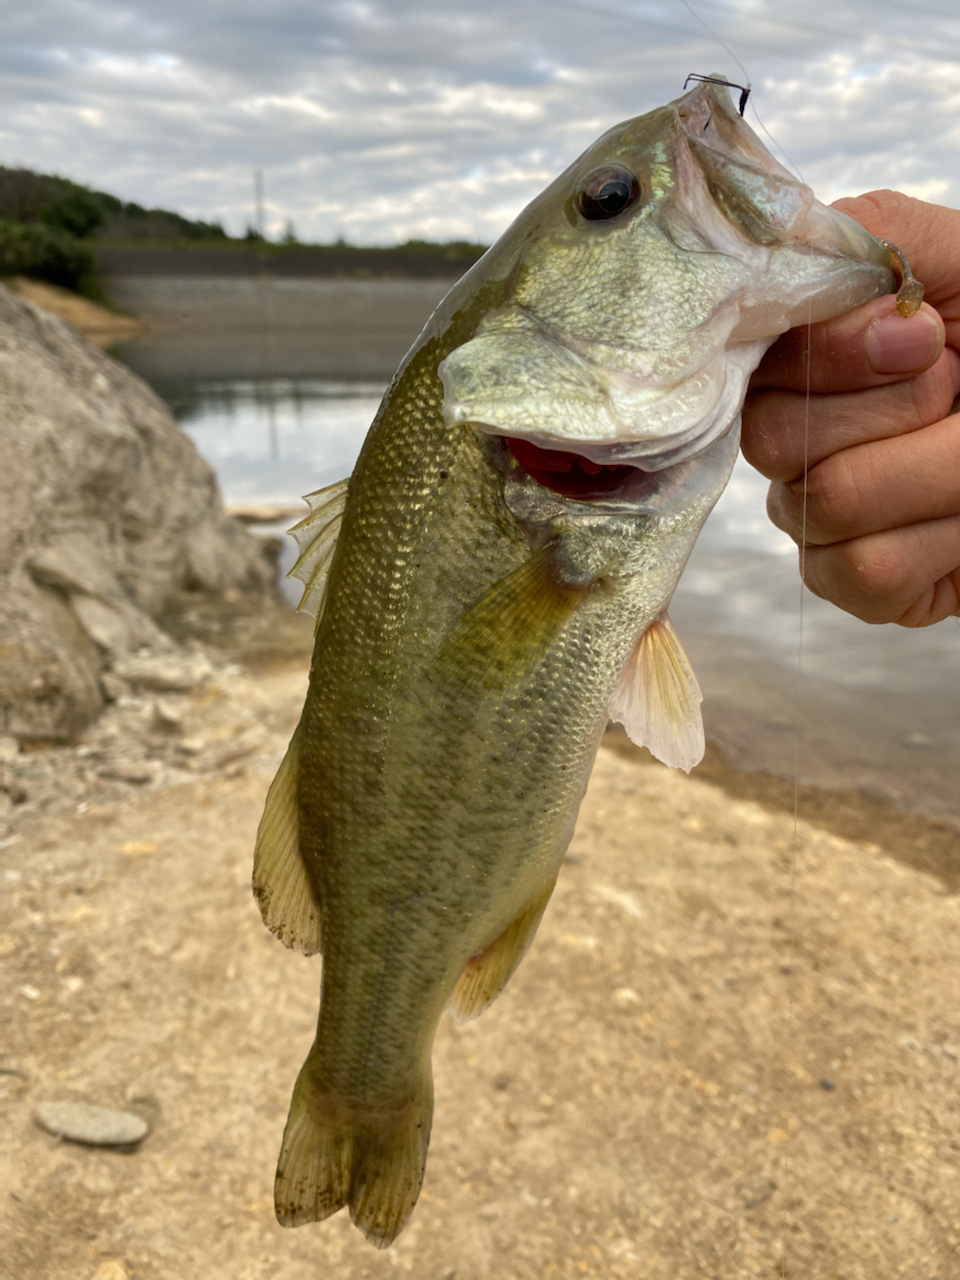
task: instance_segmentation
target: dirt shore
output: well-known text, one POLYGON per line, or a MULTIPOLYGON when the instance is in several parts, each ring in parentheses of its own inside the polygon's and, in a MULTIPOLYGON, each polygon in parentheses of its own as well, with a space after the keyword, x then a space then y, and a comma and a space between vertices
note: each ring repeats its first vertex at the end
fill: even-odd
POLYGON ((148 331, 148 326, 136 317, 118 314, 72 291, 40 281, 23 277, 13 277, 3 281, 6 287, 42 309, 54 313, 70 323, 93 345, 102 350, 143 335, 148 331))
POLYGON ((861 796, 806 792, 795 831, 789 784, 735 773, 715 758, 690 778, 654 765, 616 736, 602 748, 567 863, 534 947, 506 993, 483 1018, 459 1030, 444 1019, 435 1051, 437 1107, 425 1188, 411 1226, 385 1254, 370 1249, 345 1218, 291 1232, 275 1224, 271 1200, 273 1171, 291 1087, 314 1032, 319 964, 286 951, 263 929, 249 890, 251 847, 266 788, 297 718, 305 685, 305 661, 265 647, 238 665, 220 665, 194 692, 123 696, 75 748, 8 757, 1 840, 0 991, 0 1275, 18 1280, 342 1280, 407 1273, 421 1280, 540 1280, 589 1276, 674 1280, 789 1277, 793 1280, 951 1280, 960 1274, 960 967, 960 835, 948 826, 896 814, 861 796), (152 1130, 134 1154, 61 1143, 33 1122, 38 1103, 75 1099, 139 1112, 152 1130))

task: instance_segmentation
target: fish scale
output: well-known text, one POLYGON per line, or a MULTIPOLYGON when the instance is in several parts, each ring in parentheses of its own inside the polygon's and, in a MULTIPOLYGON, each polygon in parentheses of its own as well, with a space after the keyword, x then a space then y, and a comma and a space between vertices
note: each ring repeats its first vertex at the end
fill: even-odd
POLYGON ((827 210, 764 150, 716 83, 704 83, 676 102, 612 129, 539 196, 441 304, 391 384, 349 482, 310 496, 311 514, 297 528, 306 603, 319 611, 316 644, 303 716, 269 795, 257 842, 253 885, 266 924, 290 946, 324 955, 317 1036, 296 1082, 274 1187, 278 1219, 291 1227, 324 1218, 345 1206, 372 1244, 386 1247, 409 1219, 421 1185, 432 1118, 431 1048, 444 1008, 461 1020, 481 1013, 506 984, 532 940, 562 863, 602 733, 611 716, 666 762, 690 769, 703 751, 699 688, 666 611, 695 539, 733 468, 746 378, 774 337, 799 319, 828 317, 891 288, 888 251, 843 215, 827 210))

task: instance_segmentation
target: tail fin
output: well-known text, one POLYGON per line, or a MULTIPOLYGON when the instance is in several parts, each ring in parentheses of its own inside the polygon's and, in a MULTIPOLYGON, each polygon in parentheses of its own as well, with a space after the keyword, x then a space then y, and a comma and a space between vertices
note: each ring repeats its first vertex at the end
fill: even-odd
POLYGON ((275 1209, 280 1224, 291 1227, 325 1219, 347 1204, 353 1220, 371 1243, 380 1248, 388 1247, 404 1227, 416 1204, 423 1178, 433 1112, 433 1092, 429 1068, 416 1094, 398 1100, 394 1105, 360 1106, 319 1090, 311 1074, 309 1057, 297 1080, 281 1148, 275 1184, 275 1209))

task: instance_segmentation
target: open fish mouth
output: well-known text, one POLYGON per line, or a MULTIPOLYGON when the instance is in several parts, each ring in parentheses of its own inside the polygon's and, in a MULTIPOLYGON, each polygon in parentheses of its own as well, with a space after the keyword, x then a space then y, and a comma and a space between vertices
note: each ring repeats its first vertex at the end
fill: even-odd
POLYGON ((583 455, 560 449, 545 449, 527 440, 516 437, 505 437, 505 443, 513 457, 538 485, 565 498, 583 501, 623 496, 642 477, 648 474, 636 467, 623 464, 601 464, 583 455))

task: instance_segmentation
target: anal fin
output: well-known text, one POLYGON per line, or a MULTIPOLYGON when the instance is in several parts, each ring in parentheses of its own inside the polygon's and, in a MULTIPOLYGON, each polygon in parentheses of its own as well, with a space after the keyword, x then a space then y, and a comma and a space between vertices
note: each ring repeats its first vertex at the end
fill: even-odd
POLYGON ((611 720, 621 722, 632 741, 647 748, 666 765, 690 771, 703 758, 704 734, 701 710, 702 694, 693 669, 667 614, 663 613, 642 635, 624 671, 609 712, 611 720))
POLYGON ((478 1016, 496 999, 520 964, 534 937, 556 883, 555 878, 514 920, 497 938, 469 961, 452 995, 449 1006, 456 1022, 462 1023, 478 1016))
POLYGON ((254 858, 253 889, 264 923, 285 945, 309 955, 319 952, 321 939, 321 914, 300 850, 298 790, 299 758, 299 729, 295 733, 267 795, 264 812, 258 830, 254 858))

